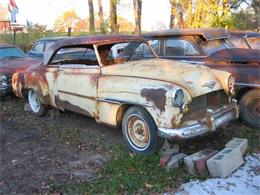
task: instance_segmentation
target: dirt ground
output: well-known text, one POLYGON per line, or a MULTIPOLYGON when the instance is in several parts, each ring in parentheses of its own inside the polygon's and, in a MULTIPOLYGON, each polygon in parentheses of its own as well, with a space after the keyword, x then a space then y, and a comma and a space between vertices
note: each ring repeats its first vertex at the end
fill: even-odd
POLYGON ((25 101, 14 98, 7 98, 9 99, 1 102, 0 117, 1 118, 0 129, 0 194, 9 194, 18 193, 29 194, 49 191, 53 185, 67 185, 79 182, 89 181, 94 177, 96 173, 112 155, 109 149, 109 145, 117 143, 122 145, 123 141, 119 129, 109 128, 105 126, 99 125, 92 119, 84 116, 71 113, 62 114, 57 111, 52 110, 46 117, 40 118, 33 115, 29 112, 24 112, 24 107, 25 101))
MULTIPOLYGON (((1 102, 0 111, 0 119, 1 117, 0 129, 0 194, 8 194, 19 193, 28 194, 46 192, 50 192, 53 186, 62 185, 68 185, 86 181, 90 181, 97 176, 97 172, 104 166, 105 162, 114 157, 110 146, 118 145, 125 147, 120 130, 98 124, 91 118, 73 113, 61 113, 51 109, 46 117, 38 117, 29 112, 28 107, 25 100, 18 99, 10 97, 1 102)), ((219 148, 223 147, 226 141, 234 136, 238 137, 247 130, 240 122, 236 122, 231 126, 227 127, 222 133, 213 134, 197 141, 193 140, 185 142, 180 142, 181 151, 188 154, 199 150, 206 147, 213 148, 219 148)), ((258 144, 253 151, 259 153, 259 143, 254 143, 250 145, 258 144)))

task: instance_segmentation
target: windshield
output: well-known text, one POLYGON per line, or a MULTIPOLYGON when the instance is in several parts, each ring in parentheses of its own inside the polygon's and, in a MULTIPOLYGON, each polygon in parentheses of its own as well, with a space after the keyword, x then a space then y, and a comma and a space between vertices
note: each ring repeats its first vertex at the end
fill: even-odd
POLYGON ((107 45, 102 45, 98 47, 99 54, 101 58, 103 65, 108 65, 117 64, 129 61, 133 61, 140 60, 148 58, 154 58, 155 54, 148 42, 141 42, 135 41, 133 42, 123 42, 115 43, 107 45))
POLYGON ((18 48, 14 47, 8 47, 4 48, 0 48, 0 59, 11 58, 21 58, 26 57, 25 53, 23 51, 18 48))
POLYGON ((200 43, 200 45, 201 45, 204 52, 208 55, 210 55, 220 50, 232 48, 234 48, 234 46, 229 40, 225 39, 218 39, 214 40, 205 40, 200 43))

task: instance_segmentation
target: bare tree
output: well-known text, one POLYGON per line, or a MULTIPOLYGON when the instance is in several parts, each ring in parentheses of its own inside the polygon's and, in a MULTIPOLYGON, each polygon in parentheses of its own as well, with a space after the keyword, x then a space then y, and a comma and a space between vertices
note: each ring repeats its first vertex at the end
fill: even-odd
POLYGON ((118 0, 110 0, 110 19, 111 31, 112 33, 116 33, 118 32, 117 17, 117 6, 118 0))
POLYGON ((99 12, 99 17, 100 25, 101 33, 104 34, 105 34, 104 18, 103 9, 102 0, 98 0, 99 12))
POLYGON ((177 12, 176 3, 176 1, 174 0, 169 0, 169 1, 171 5, 171 10, 170 19, 170 23, 169 28, 172 29, 175 27, 175 24, 174 24, 177 12))
POLYGON ((89 12, 89 29, 90 33, 95 33, 95 27, 94 18, 94 14, 93 1, 92 0, 88 0, 89 12))
POLYGON ((142 0, 133 0, 134 13, 135 19, 135 34, 141 34, 141 23, 142 7, 142 0))

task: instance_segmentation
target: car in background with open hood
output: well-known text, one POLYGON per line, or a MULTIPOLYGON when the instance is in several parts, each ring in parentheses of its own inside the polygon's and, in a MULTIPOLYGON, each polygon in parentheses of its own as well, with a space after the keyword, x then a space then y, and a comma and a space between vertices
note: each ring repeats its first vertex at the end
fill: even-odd
MULTIPOLYGON (((236 93, 236 97, 239 102, 240 108, 240 117, 245 123, 255 128, 260 128, 260 54, 260 50, 237 48, 231 43, 229 32, 224 29, 218 28, 201 28, 199 29, 177 29, 151 32, 144 35, 145 38, 151 39, 151 44, 156 53, 160 58, 165 59, 179 60, 189 62, 195 65, 202 64, 209 66, 210 68, 227 71, 234 75, 236 81, 235 85, 236 93)), ((139 55, 146 55, 144 50, 140 48, 139 55)))

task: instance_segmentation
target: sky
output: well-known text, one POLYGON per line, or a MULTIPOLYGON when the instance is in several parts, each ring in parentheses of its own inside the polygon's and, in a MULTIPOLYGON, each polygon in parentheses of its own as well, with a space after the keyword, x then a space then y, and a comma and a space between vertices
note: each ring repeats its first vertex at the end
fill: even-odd
MULTIPOLYGON (((75 9, 78 15, 83 19, 88 16, 88 0, 16 0, 19 9, 19 13, 17 17, 18 23, 26 23, 26 19, 34 24, 37 23, 43 25, 47 25, 48 28, 52 28, 54 23, 55 19, 65 11, 75 9)), ((151 30, 155 30, 162 27, 169 27, 170 9, 170 5, 169 0, 143 0, 142 19, 142 28, 144 31, 151 30)), ((133 0, 120 0, 120 5, 118 8, 118 15, 124 16, 128 21, 134 22, 133 6, 132 5, 133 0)), ((103 0, 103 4, 104 14, 108 16, 109 14, 109 0, 103 0)), ((98 0, 93 0, 95 12, 98 12, 98 0)), ((1 3, 8 2, 8 0, 0 0, 1 3)))

